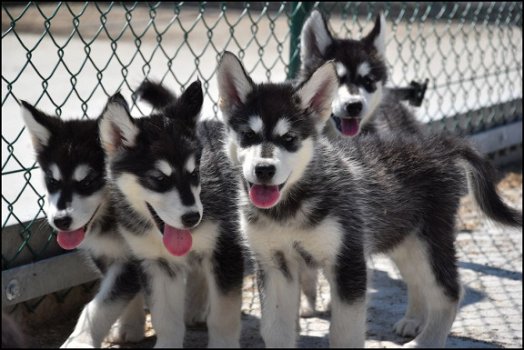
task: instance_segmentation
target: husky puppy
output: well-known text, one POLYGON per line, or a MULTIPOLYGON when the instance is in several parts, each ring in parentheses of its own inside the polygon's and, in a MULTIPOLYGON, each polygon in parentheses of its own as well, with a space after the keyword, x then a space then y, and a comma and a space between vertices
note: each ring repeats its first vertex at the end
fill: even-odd
POLYGON ((462 165, 467 167, 471 188, 482 210, 497 222, 522 227, 522 214, 506 206, 496 192, 489 164, 470 148, 455 139, 428 138, 426 142, 394 137, 360 137, 329 141, 322 136, 322 130, 331 114, 331 103, 339 86, 334 63, 329 62, 319 68, 301 85, 265 83, 256 85, 248 75, 240 62, 232 53, 226 52, 219 63, 217 74, 222 116, 228 128, 227 152, 232 161, 241 167, 241 227, 257 261, 262 304, 261 333, 267 347, 293 347, 296 343, 296 324, 299 302, 299 264, 322 267, 331 287, 331 312, 330 343, 332 347, 364 347, 366 329, 366 255, 385 252, 395 261, 408 285, 409 303, 406 315, 397 325, 401 329, 420 333, 409 346, 443 346, 455 317, 461 296, 454 244, 454 225, 465 176, 462 165))
POLYGON ((236 172, 223 151, 223 129, 218 122, 197 124, 203 101, 201 82, 193 82, 180 97, 148 117, 133 119, 130 115, 127 104, 121 95, 117 94, 110 99, 100 122, 101 141, 108 160, 107 169, 119 225, 134 254, 140 259, 143 272, 143 284, 157 338, 156 347, 182 347, 185 333, 184 316, 184 303, 188 273, 193 269, 202 269, 207 281, 209 300, 207 323, 209 334, 209 347, 239 347, 241 296, 243 272, 243 254, 240 240, 237 199, 236 172))
POLYGON ((100 347, 102 341, 118 317, 122 315, 111 336, 113 341, 138 341, 143 339, 145 317, 143 301, 139 283, 139 265, 131 256, 131 251, 118 231, 113 208, 110 202, 105 176, 104 154, 99 141, 98 120, 79 119, 63 120, 46 114, 25 101, 21 101, 22 116, 31 136, 37 160, 44 176, 47 204, 46 211, 48 223, 57 231, 57 242, 63 248, 68 250, 79 248, 90 256, 103 274, 100 289, 93 300, 85 306, 73 332, 62 347, 100 347))
POLYGON ((360 40, 334 38, 330 32, 326 22, 318 10, 314 10, 303 26, 301 34, 301 70, 299 76, 300 81, 306 80, 316 69, 329 60, 334 60, 336 68, 338 83, 337 91, 332 104, 332 117, 326 125, 325 133, 332 138, 338 136, 352 137, 364 133, 386 134, 392 131, 420 135, 420 125, 411 111, 384 87, 388 78, 388 73, 385 60, 386 22, 382 14, 377 16, 373 29, 360 40))
MULTIPOLYGON (((185 315, 185 322, 186 326, 197 326, 202 323, 205 323, 209 312, 209 298, 206 277, 203 273, 202 269, 190 269, 188 275, 186 288, 185 315)), ((159 112, 168 107, 177 99, 176 95, 160 83, 145 79, 136 90, 133 96, 134 101, 138 99, 146 102, 159 112)), ((212 126, 213 122, 205 122, 210 130, 214 128, 223 128, 219 125, 212 126)), ((213 137, 212 135, 205 137, 213 137)))
MULTIPOLYGON (((325 135, 332 139, 339 137, 354 137, 358 135, 371 134, 380 137, 385 134, 395 133, 399 136, 405 134, 422 138, 424 130, 422 126, 416 119, 412 111, 401 102, 385 87, 388 77, 388 72, 385 60, 385 45, 387 33, 386 21, 382 14, 378 15, 373 28, 362 40, 342 39, 335 38, 331 33, 326 21, 318 10, 314 9, 301 30, 301 68, 298 81, 304 81, 319 67, 329 60, 333 60, 336 66, 338 81, 337 93, 332 103, 332 115, 324 130, 325 135)), ((300 311, 301 317, 310 317, 315 314, 317 290, 318 273, 316 269, 300 268, 301 283, 305 298, 302 303, 300 311)))

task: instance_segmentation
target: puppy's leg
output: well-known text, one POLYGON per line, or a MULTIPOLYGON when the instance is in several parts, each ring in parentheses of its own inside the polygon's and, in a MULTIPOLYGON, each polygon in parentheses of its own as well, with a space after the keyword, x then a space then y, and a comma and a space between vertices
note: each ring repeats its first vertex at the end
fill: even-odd
POLYGON ((185 333, 184 314, 185 286, 185 276, 186 272, 182 268, 163 259, 156 260, 144 260, 142 264, 144 272, 144 280, 143 284, 151 314, 151 321, 157 337, 155 348, 182 347, 185 333))
POLYGON ((296 346, 297 328, 296 330, 300 293, 298 275, 298 265, 285 257, 283 253, 277 252, 273 259, 274 263, 276 259, 277 264, 267 265, 263 263, 259 264, 258 282, 263 284, 258 289, 262 291, 261 300, 262 308, 261 331, 266 347, 277 347, 288 348, 296 346))
POLYGON ((225 221, 220 226, 215 249, 211 258, 204 260, 203 269, 207 279, 207 284, 209 287, 210 311, 207 320, 209 335, 209 340, 208 347, 212 348, 225 347, 229 347, 240 348, 239 344, 241 328, 242 282, 243 282, 244 262, 242 248, 233 235, 231 234, 236 231, 239 234, 235 237, 240 237, 236 223, 225 221))
POLYGON ((117 343, 132 342, 140 342, 144 337, 145 314, 144 305, 144 298, 143 293, 140 292, 132 299, 125 309, 123 314, 112 328, 110 334, 106 340, 117 343))
POLYGON ((132 298, 133 299, 140 290, 139 266, 138 263, 126 263, 114 262, 109 268, 107 272, 104 276, 99 290, 94 299, 86 305, 81 314, 73 332, 61 347, 64 348, 73 347, 100 347, 102 341, 109 331, 111 326, 117 319, 132 298))
POLYGON ((408 297, 408 304, 404 317, 395 323, 394 330, 398 335, 406 337, 414 337, 419 334, 423 327, 426 316, 426 302, 423 287, 424 281, 420 279, 423 278, 423 274, 419 270, 427 267, 418 263, 427 261, 427 256, 418 241, 413 237, 409 237, 391 252, 390 256, 398 268, 403 279, 407 283, 408 297))
POLYGON ((434 289, 428 288, 423 289, 428 296, 428 313, 427 320, 420 334, 413 340, 405 345, 405 347, 430 348, 441 348, 445 346, 446 340, 456 315, 458 308, 458 300, 453 300, 446 295, 441 287, 436 284, 432 284, 434 289))
MULTIPOLYGON (((425 320, 418 335, 414 340, 406 344, 405 347, 444 347, 448 335, 457 312, 461 295, 461 288, 458 278, 455 253, 452 235, 441 234, 436 241, 428 240, 424 234, 408 236, 400 249, 408 249, 410 256, 412 268, 407 269, 404 267, 403 275, 409 275, 408 289, 415 288, 415 294, 411 297, 411 304, 408 308, 408 312, 414 312, 408 316, 415 315, 415 325, 419 324, 421 318, 425 320), (425 313, 420 314, 421 300, 425 300, 425 313)), ((400 260, 395 250, 392 255, 397 255, 396 261, 400 260)), ((408 326, 405 322, 404 327, 408 326)))
POLYGON ((193 266, 188 273, 186 285, 185 315, 184 317, 186 326, 194 326, 200 323, 205 323, 209 312, 209 287, 202 266, 193 266))
MULTIPOLYGON (((350 254, 341 254, 334 266, 327 266, 324 271, 326 277, 330 283, 331 301, 330 347, 345 348, 345 347, 358 348, 363 348, 365 343, 366 331, 366 305, 367 271, 365 259, 362 252, 355 251, 350 254)), ((345 250, 352 250, 348 246, 345 250)))
POLYGON ((210 305, 210 309, 207 321, 209 336, 208 348, 240 348, 239 342, 241 327, 241 306, 242 302, 241 289, 241 284, 227 291, 220 287, 217 277, 210 269, 206 269, 208 280, 210 305))
POLYGON ((302 291, 305 297, 301 299, 300 312, 300 316, 305 318, 309 317, 313 317, 316 311, 316 299, 317 295, 318 275, 318 269, 315 267, 310 267, 301 262, 299 269, 300 273, 300 282, 302 291))

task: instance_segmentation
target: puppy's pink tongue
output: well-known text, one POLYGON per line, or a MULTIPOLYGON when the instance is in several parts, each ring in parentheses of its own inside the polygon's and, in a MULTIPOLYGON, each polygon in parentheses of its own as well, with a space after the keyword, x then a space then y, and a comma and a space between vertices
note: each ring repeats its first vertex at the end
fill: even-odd
POLYGON ((183 230, 175 228, 165 224, 163 238, 163 242, 167 250, 173 255, 178 256, 182 256, 188 253, 192 246, 192 236, 190 230, 183 230))
POLYGON ((83 228, 72 231, 59 231, 57 237, 57 243, 64 249, 70 250, 76 248, 83 240, 85 236, 85 232, 83 228))
POLYGON ((341 130, 344 135, 349 136, 354 136, 358 133, 360 120, 357 118, 341 118, 341 130))
POLYGON ((249 191, 249 196, 251 201, 256 207, 266 209, 264 208, 269 208, 275 205, 278 200, 280 196, 280 192, 279 191, 278 186, 272 186, 260 185, 256 184, 251 187, 249 191))

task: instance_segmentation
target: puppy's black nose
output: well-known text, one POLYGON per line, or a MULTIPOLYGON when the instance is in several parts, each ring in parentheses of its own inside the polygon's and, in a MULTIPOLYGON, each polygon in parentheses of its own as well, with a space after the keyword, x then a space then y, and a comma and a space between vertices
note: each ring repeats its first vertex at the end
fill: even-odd
POLYGON ((65 216, 63 217, 54 219, 53 222, 57 228, 61 230, 66 231, 68 230, 72 222, 72 218, 69 216, 65 216))
POLYGON ((197 212, 192 212, 182 215, 181 219, 183 224, 187 227, 191 227, 198 223, 200 219, 200 214, 197 212))
POLYGON ((361 102, 351 102, 353 103, 349 103, 346 107, 346 111, 348 114, 348 116, 353 117, 358 116, 358 115, 362 110, 363 106, 361 102))
POLYGON ((276 171, 276 169, 274 165, 259 165, 255 167, 255 174, 258 179, 263 182, 271 180, 271 179, 274 175, 276 171))

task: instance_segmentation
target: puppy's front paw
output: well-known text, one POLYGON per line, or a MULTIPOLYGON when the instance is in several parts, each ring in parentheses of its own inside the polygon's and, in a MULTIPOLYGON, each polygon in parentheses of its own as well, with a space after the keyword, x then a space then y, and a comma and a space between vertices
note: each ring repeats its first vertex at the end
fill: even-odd
POLYGON ((110 332, 106 339, 108 341, 114 343, 125 343, 132 342, 130 343, 138 342, 144 339, 145 335, 144 327, 144 323, 142 320, 138 320, 135 322, 131 322, 121 323, 119 321, 112 327, 110 332))
POLYGON ((418 335, 422 329, 423 323, 422 321, 417 319, 405 317, 395 323, 394 328, 394 332, 399 335, 405 337, 414 337, 418 335))
POLYGON ((95 348, 95 346, 85 341, 73 339, 69 338, 71 339, 67 339, 60 347, 61 348, 95 348))

